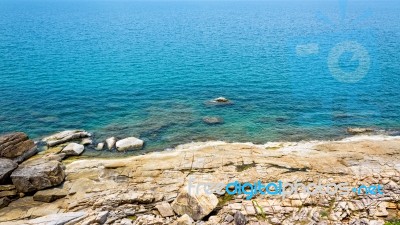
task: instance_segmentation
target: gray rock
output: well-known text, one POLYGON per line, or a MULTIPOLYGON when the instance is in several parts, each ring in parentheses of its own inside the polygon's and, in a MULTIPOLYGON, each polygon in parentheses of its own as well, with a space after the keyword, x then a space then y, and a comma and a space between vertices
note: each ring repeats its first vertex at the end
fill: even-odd
POLYGON ((89 138, 86 138, 82 139, 83 140, 79 143, 82 145, 87 146, 85 145, 90 145, 94 142, 89 138))
POLYGON ((116 142, 116 147, 118 151, 136 150, 138 150, 142 148, 144 143, 143 140, 141 140, 137 138, 133 137, 128 137, 130 138, 127 138, 120 140, 116 142))
POLYGON ((51 225, 63 225, 71 221, 85 216, 87 214, 83 212, 70 212, 68 213, 62 213, 54 214, 30 220, 28 222, 29 225, 44 225, 42 224, 51 225))
POLYGON ((217 124, 221 124, 225 122, 224 121, 223 118, 219 117, 204 117, 203 120, 204 123, 211 125, 217 124))
POLYGON ((115 145, 117 140, 116 139, 115 137, 111 137, 107 139, 106 140, 107 147, 110 151, 111 150, 113 149, 115 145))
POLYGON ((68 195, 68 192, 66 190, 55 188, 57 189, 49 189, 36 192, 33 198, 36 201, 45 202, 49 203, 59 199, 63 198, 68 195))
POLYGON ((13 183, 18 191, 24 193, 36 191, 41 190, 61 184, 64 180, 65 174, 62 164, 58 161, 49 161, 38 159, 39 160, 28 161, 21 164, 16 170, 12 172, 11 177, 13 183))
POLYGON ((35 144, 31 139, 30 141, 28 137, 25 133, 17 132, 16 133, 12 133, 4 135, 0 137, 0 158, 6 158, 11 159, 19 163, 33 155, 37 152, 37 148, 35 144))
POLYGON ((96 217, 95 222, 99 223, 100 224, 104 224, 107 220, 109 213, 108 211, 103 211, 99 213, 96 217))
POLYGON ((18 164, 9 159, 4 158, 0 158, 0 184, 3 184, 7 182, 8 181, 11 174, 18 166, 18 164))
POLYGON ((248 222, 247 221, 245 217, 240 211, 236 211, 235 216, 234 214, 234 219, 235 225, 244 225, 248 222))
POLYGON ((4 198, 0 198, 0 209, 8 206, 10 202, 11 202, 9 198, 5 197, 4 198))
POLYGON ((196 192, 188 193, 187 189, 183 189, 179 194, 172 204, 172 207, 176 214, 181 215, 186 214, 195 220, 200 220, 211 213, 216 207, 218 203, 217 197, 213 194, 208 194, 204 193, 204 191, 200 189, 198 193, 196 192))
POLYGON ((41 140, 46 143, 47 143, 48 146, 51 147, 68 142, 73 140, 85 138, 91 136, 91 134, 85 131, 81 130, 68 130, 50 136, 43 139, 41 140))
POLYGON ((85 149, 83 145, 75 143, 69 143, 61 152, 61 153, 65 153, 68 156, 77 156, 82 154, 84 150, 85 149))

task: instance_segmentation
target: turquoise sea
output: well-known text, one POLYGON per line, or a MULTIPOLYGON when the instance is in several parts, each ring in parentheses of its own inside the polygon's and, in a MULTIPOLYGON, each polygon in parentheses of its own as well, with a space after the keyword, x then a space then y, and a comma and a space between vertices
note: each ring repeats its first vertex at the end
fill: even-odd
POLYGON ((0 0, 0 133, 23 130, 35 139, 66 129, 84 129, 93 133, 98 141, 111 136, 123 137, 136 136, 146 141, 146 150, 159 150, 192 141, 214 140, 263 142, 285 140, 331 139, 343 137, 347 127, 368 127, 396 131, 400 129, 400 1, 294 1, 165 1, 43 0, 0 0), (338 68, 349 74, 361 68, 361 78, 351 82, 344 81, 334 75, 338 68), (341 49, 340 43, 358 43, 359 48, 346 47, 332 68, 335 56, 331 49, 341 49), (224 106, 209 105, 207 101, 220 96, 228 98, 235 104, 224 106), (208 125, 201 120, 206 116, 220 116, 225 122, 219 125, 208 125))

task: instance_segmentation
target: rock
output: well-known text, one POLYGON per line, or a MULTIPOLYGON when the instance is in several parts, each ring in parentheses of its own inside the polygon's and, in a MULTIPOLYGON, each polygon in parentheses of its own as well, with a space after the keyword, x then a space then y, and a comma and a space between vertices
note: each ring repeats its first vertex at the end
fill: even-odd
POLYGON ((236 211, 235 216, 234 214, 234 219, 235 225, 244 225, 248 222, 247 221, 245 217, 240 211, 236 211))
POLYGON ((142 148, 144 143, 143 141, 137 138, 133 137, 128 137, 130 138, 127 138, 120 140, 116 142, 116 147, 118 151, 136 150, 138 150, 142 148))
POLYGON ((183 215, 177 219, 176 224, 177 225, 191 225, 195 222, 193 220, 189 215, 185 214, 183 215))
POLYGON ((11 177, 13 183, 18 191, 25 193, 40 190, 61 184, 64 181, 65 175, 62 164, 58 161, 49 161, 38 159, 39 160, 28 161, 20 165, 16 170, 12 172, 11 177))
POLYGON ((234 217, 228 214, 227 214, 225 218, 224 217, 224 222, 228 223, 232 223, 230 222, 234 221, 234 217))
POLYGON ((10 176, 13 170, 14 171, 18 166, 18 164, 13 161, 9 159, 4 158, 0 158, 0 184, 4 184, 8 181, 10 176))
POLYGON ((224 123, 224 122, 223 118, 219 117, 204 117, 203 120, 204 123, 211 125, 216 124, 220 124, 224 123))
POLYGON ((103 211, 99 213, 96 217, 95 222, 99 223, 100 224, 104 224, 107 220, 109 213, 108 211, 103 211))
POLYGON ((83 141, 80 142, 80 144, 85 146, 86 145, 90 145, 94 142, 89 138, 85 138, 81 140, 83 141))
POLYGON ((350 134, 354 135, 361 134, 370 133, 374 131, 374 129, 370 128, 347 128, 347 132, 350 134))
POLYGON ((68 130, 50 136, 43 139, 41 140, 46 143, 47 143, 48 146, 51 147, 68 142, 74 140, 89 137, 91 136, 91 134, 85 131, 81 130, 68 130))
POLYGON ((84 150, 84 146, 80 144, 74 143, 69 143, 61 152, 61 153, 65 153, 68 156, 77 156, 82 154, 84 150))
POLYGON ((104 145, 103 141, 102 143, 98 143, 98 144, 95 149, 99 151, 103 150, 104 146, 104 145))
POLYGON ((176 214, 181 215, 187 214, 188 215, 195 220, 200 220, 212 212, 216 207, 218 203, 217 197, 213 194, 207 194, 201 189, 196 193, 188 193, 187 189, 183 189, 179 194, 172 204, 172 207, 176 214))
POLYGON ((11 202, 9 198, 5 197, 4 198, 0 198, 0 209, 8 206, 10 202, 11 202))
POLYGON ((60 189, 56 188, 58 189, 49 189, 36 192, 34 196, 33 197, 34 200, 37 201, 49 203, 59 199, 63 198, 68 195, 68 192, 66 190, 60 189))
POLYGON ((9 191, 1 191, 0 194, 0 198, 5 197, 13 197, 17 195, 17 194, 16 190, 11 190, 9 191))
POLYGON ((24 133, 18 132, 15 133, 7 134, 0 137, 0 157, 11 159, 18 163, 22 162, 23 161, 37 153, 37 147, 33 141, 29 140, 28 136, 24 133))
POLYGON ((175 215, 173 211, 173 210, 168 202, 162 202, 160 203, 155 206, 163 218, 164 217, 170 217, 175 215))
POLYGON ((109 137, 111 138, 106 139, 107 148, 110 150, 112 150, 114 147, 116 143, 116 138, 114 137, 109 137))
POLYGON ((225 103, 229 102, 229 100, 227 98, 223 97, 219 97, 213 100, 214 102, 225 103))
POLYGON ((15 190, 16 189, 14 185, 0 185, 0 191, 6 191, 15 190))
POLYGON ((123 225, 132 225, 132 220, 125 218, 121 220, 120 224, 123 225))
POLYGON ((35 219, 29 220, 27 224, 32 225, 63 225, 67 223, 76 219, 84 217, 87 214, 84 212, 70 212, 66 213, 61 213, 53 214, 41 217, 35 219))

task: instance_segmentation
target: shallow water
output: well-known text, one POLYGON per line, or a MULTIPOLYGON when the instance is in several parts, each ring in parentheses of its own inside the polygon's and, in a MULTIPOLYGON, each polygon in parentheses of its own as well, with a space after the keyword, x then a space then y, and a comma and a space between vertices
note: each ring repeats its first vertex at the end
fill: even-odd
MULTIPOLYGON (((0 1, 0 133, 21 130, 36 138, 66 129, 85 129, 95 134, 96 139, 101 140, 114 135, 119 137, 136 136, 146 140, 146 151, 166 148, 191 141, 203 140, 250 141, 257 143, 281 140, 328 139, 343 137, 348 126, 369 126, 389 130, 398 130, 400 126, 400 63, 400 17, 400 4, 396 1, 349 1, 345 15, 337 1, 314 2, 286 1, 241 2, 236 1, 208 2, 197 1, 183 2, 164 1, 160 2, 106 1, 0 1), (369 55, 369 68, 360 80, 354 83, 346 83, 337 78, 328 67, 330 52, 338 43, 355 41, 365 48, 369 55), (300 55, 296 47, 312 43, 319 45, 315 54, 300 55), (209 105, 206 101, 223 95, 235 103, 228 106, 209 105), (211 126, 201 122, 204 116, 218 116, 224 118, 224 124, 211 126)), ((339 58, 338 67, 347 72, 355 71, 362 63, 350 52, 346 52, 339 58)))

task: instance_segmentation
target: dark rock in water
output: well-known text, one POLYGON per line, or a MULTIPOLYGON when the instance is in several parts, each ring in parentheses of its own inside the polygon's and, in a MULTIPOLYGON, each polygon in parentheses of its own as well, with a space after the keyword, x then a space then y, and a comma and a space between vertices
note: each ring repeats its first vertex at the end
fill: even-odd
POLYGON ((37 147, 33 141, 29 140, 28 136, 24 133, 20 132, 15 132, 17 133, 12 133, 4 135, 0 137, 0 157, 11 159, 19 163, 37 153, 37 147))
POLYGON ((37 191, 33 197, 34 200, 37 201, 49 203, 59 199, 63 198, 68 195, 68 192, 62 189, 49 189, 47 190, 37 191))
POLYGON ((8 206, 10 202, 11 202, 9 198, 5 197, 4 198, 0 198, 0 209, 8 206))
POLYGON ((204 123, 211 125, 217 124, 221 124, 225 122, 224 121, 223 118, 219 117, 204 117, 203 120, 204 123))
POLYGON ((210 105, 229 105, 234 103, 228 99, 224 97, 219 97, 212 100, 210 100, 205 104, 210 105))
POLYGON ((372 128, 347 128, 347 132, 350 134, 354 135, 361 134, 370 133, 376 131, 372 128))
POLYGON ((219 97, 213 100, 216 102, 225 103, 230 101, 226 98, 224 97, 223 97, 219 97))
POLYGON ((91 134, 85 131, 81 130, 68 130, 50 136, 43 139, 41 140, 46 143, 47 143, 48 146, 51 147, 68 142, 74 140, 79 139, 86 138, 91 136, 91 134))
POLYGON ((58 161, 55 160, 49 161, 42 159, 35 160, 29 161, 23 163, 11 174, 11 178, 13 183, 18 191, 24 193, 36 191, 44 189, 55 186, 60 184, 64 181, 65 177, 65 173, 62 164, 58 161))
POLYGON ((234 216, 234 219, 235 225, 244 225, 248 222, 247 221, 244 215, 239 211, 237 211, 234 216))
POLYGON ((11 174, 18 166, 18 164, 9 159, 4 158, 0 158, 0 184, 4 184, 8 181, 11 174))

